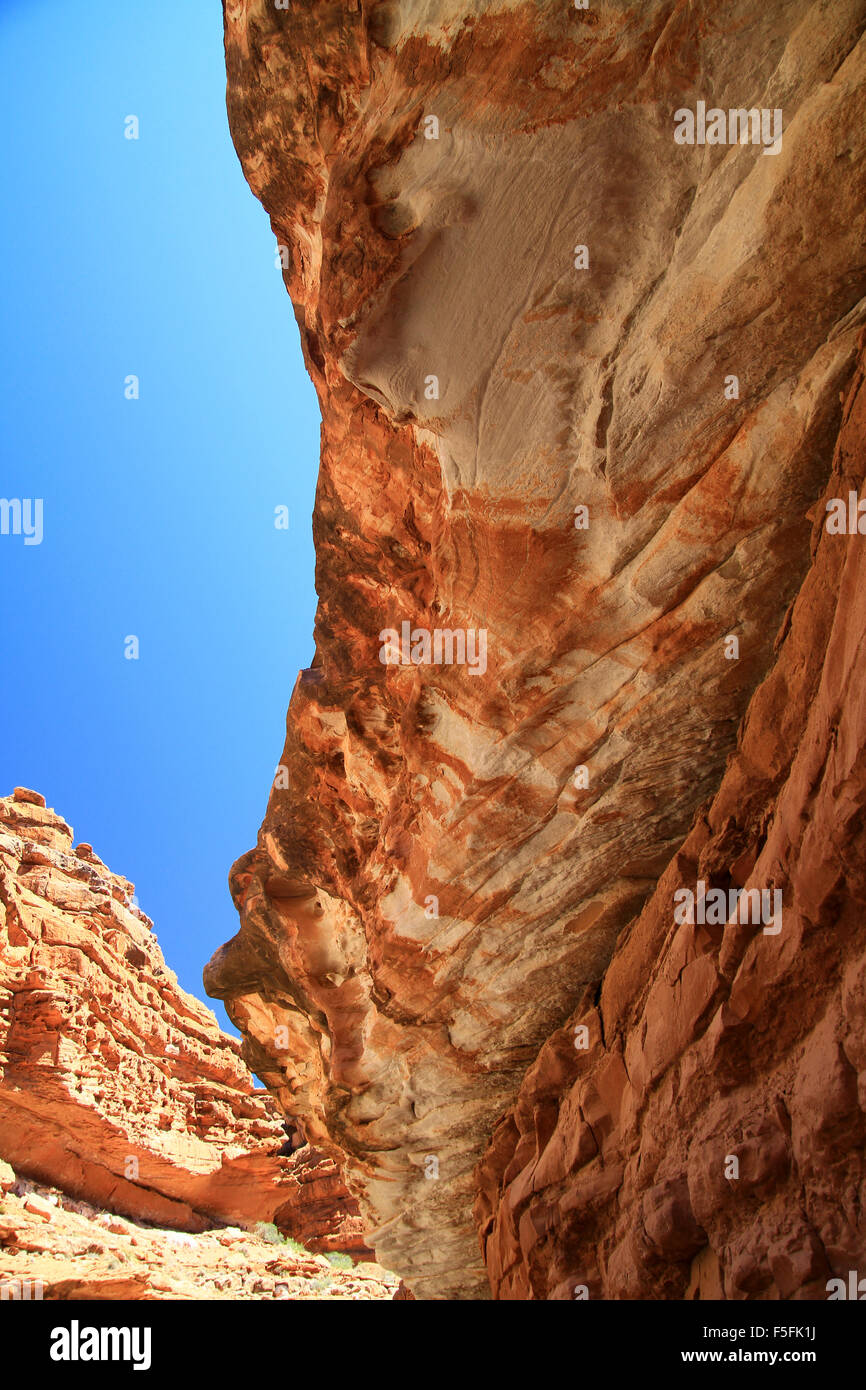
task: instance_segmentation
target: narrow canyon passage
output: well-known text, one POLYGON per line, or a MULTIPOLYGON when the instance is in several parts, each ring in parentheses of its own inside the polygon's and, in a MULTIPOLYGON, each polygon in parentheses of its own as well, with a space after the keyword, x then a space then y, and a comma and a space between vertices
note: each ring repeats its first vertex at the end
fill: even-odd
POLYGON ((286 742, 256 847, 237 862, 231 881, 242 927, 208 964, 204 982, 246 1036, 246 1056, 288 1115, 341 1164, 380 1259, 424 1298, 811 1297, 863 1251, 863 1227, 849 1196, 862 1182, 859 1068, 862 854, 859 699, 859 538, 825 531, 826 507, 862 485, 862 403, 857 351, 864 320, 863 3, 683 4, 287 4, 232 0, 225 7, 229 122, 247 181, 268 212, 324 423, 316 511, 316 658, 291 695, 286 742), (760 917, 676 922, 674 893, 734 889, 780 896, 779 930, 760 917))
POLYGON ((0 506, 4 739, 0 804, 0 1303, 39 1302, 59 1360, 132 1360, 133 1333, 149 1334, 136 1369, 218 1371, 286 1331, 316 1363, 343 1301, 439 1303, 585 1301, 620 1364, 715 1359, 797 1359, 810 1329, 821 1371, 846 1350, 834 1304, 866 1293, 866 0, 232 0, 47 10, 0 6, 8 159, 6 444, 0 506), (101 1302, 129 1356, 112 1351, 67 1303, 101 1302), (243 1311, 253 1302, 326 1302, 322 1332, 313 1312, 243 1311), (61 253, 33 252, 60 214, 61 253), (113 1303, 183 1304, 134 1314, 113 1303))

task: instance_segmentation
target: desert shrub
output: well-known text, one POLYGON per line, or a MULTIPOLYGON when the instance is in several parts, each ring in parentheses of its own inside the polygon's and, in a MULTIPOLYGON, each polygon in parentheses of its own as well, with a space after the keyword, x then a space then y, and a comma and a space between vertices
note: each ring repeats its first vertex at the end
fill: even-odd
POLYGON ((354 1263, 350 1256, 343 1252, 327 1252, 326 1257, 330 1264, 335 1268, 343 1270, 352 1270, 354 1267, 354 1263))
POLYGON ((271 1223, 259 1222, 254 1229, 258 1238, 270 1244, 280 1244, 282 1241, 282 1236, 275 1224, 271 1223))
POLYGON ((310 1252, 297 1241, 289 1237, 283 1237, 284 1243, 287 1249, 292 1253, 302 1257, 308 1257, 310 1252))
POLYGON ((310 1253, 304 1246, 294 1239, 283 1235, 274 1223, 259 1222, 254 1228, 257 1236, 262 1240, 270 1244, 280 1244, 290 1253, 299 1257, 309 1257, 310 1253))

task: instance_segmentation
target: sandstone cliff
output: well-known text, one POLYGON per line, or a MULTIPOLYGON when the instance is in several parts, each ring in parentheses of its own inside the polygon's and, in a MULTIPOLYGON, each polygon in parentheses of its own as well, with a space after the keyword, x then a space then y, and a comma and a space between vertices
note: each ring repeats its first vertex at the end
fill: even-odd
POLYGON ((861 1117, 852 1107, 855 944, 858 879, 834 879, 845 844, 860 865, 858 725, 841 734, 861 626, 849 576, 837 614, 833 587, 857 542, 809 565, 864 312, 864 2, 631 0, 384 3, 224 0, 229 119, 246 178, 270 215, 324 424, 314 527, 317 557, 316 657, 292 693, 284 752, 257 843, 232 873, 242 927, 207 967, 206 982, 248 1039, 247 1059, 311 1140, 340 1161, 361 1196, 378 1254, 422 1295, 482 1297, 488 1285, 472 1217, 474 1199, 494 1291, 520 1297, 569 1296, 576 1283, 602 1294, 767 1296, 805 1291, 858 1241, 852 1214, 831 1237, 818 1205, 846 1202, 861 1117), (707 881, 783 891, 783 933, 673 933, 673 890, 701 872, 707 881), (680 142, 677 113, 740 112, 752 137, 680 142), (720 1187, 716 1161, 760 1132, 772 1174, 743 1157, 753 1189, 720 1187), (769 1217, 762 1236, 747 1234, 760 1193, 781 1210, 806 1185, 801 1217, 769 1217), (435 633, 465 640, 464 661, 436 662, 435 633), (593 1047, 578 1056, 567 1029, 586 1016, 593 1047), (840 770, 820 779, 830 723, 840 770))
POLYGON ((592 1298, 826 1298, 828 1281, 863 1266, 866 1115, 866 845, 863 816, 866 799, 866 555, 861 537, 826 533, 827 501, 863 490, 866 467, 866 393, 862 362, 849 393, 826 498, 813 510, 812 565, 778 636, 773 669, 754 695, 718 793, 701 812, 642 914, 625 932, 602 983, 544 1047, 524 1082, 516 1105, 498 1125, 481 1167, 477 1213, 492 1284, 501 1298, 572 1298, 578 1285, 592 1298), (676 892, 702 882, 726 890, 774 884, 784 900, 778 931, 753 923, 677 924, 671 911, 676 892))
POLYGON ((366 1253, 356 1203, 334 1177, 332 1163, 306 1146, 293 1155, 281 1115, 240 1059, 240 1043, 221 1031, 212 1012, 181 988, 166 965, 148 919, 133 901, 133 884, 108 870, 87 843, 73 848, 73 830, 33 792, 20 789, 0 801, 0 1155, 18 1171, 113 1212, 196 1232, 219 1221, 244 1224, 276 1220, 309 1247, 366 1253))

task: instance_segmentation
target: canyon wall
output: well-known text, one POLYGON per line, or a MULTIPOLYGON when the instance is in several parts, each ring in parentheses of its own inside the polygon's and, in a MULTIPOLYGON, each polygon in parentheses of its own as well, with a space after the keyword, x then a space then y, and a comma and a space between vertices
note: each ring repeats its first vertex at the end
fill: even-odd
POLYGON ((291 693, 285 746, 256 845, 232 870, 241 930, 209 963, 204 980, 247 1038, 245 1057, 310 1141, 344 1167, 381 1259, 424 1297, 590 1296, 768 1296, 805 1291, 856 1242, 853 1216, 832 1236, 817 1209, 767 1226, 763 1263, 717 1160, 742 1145, 744 1173, 780 1205, 806 1180, 817 1204, 844 1201, 861 1124, 852 1103, 855 921, 838 925, 850 886, 831 887, 835 815, 850 846, 858 833, 856 780, 825 788, 810 762, 850 693, 829 629, 856 646, 858 607, 833 607, 843 545, 809 568, 865 311, 864 0, 735 0, 482 3, 224 0, 229 120, 246 179, 268 212, 324 423, 314 526, 318 599, 314 659, 291 693), (783 892, 783 931, 673 932, 673 890, 703 880, 783 892), (757 1131, 774 1156, 772 1181, 748 1146, 757 1131), (704 133, 711 112, 713 140, 682 141, 686 110, 704 133), (825 1064, 839 1107, 825 1114, 818 1098, 825 1064), (799 876, 794 861, 808 835, 825 836, 799 876), (591 1047, 579 1052, 569 1030, 585 1019, 591 1047))
POLYGON ((866 646, 866 553, 861 535, 827 533, 827 504, 863 491, 866 468, 866 388, 863 357, 848 396, 826 497, 813 509, 812 566, 777 638, 774 667, 751 701, 719 790, 701 813, 641 914, 624 933, 599 991, 590 991, 568 1023, 547 1042, 523 1082, 517 1103, 499 1123, 480 1169, 477 1214, 492 1285, 501 1298, 826 1298, 830 1281, 863 1267, 866 1250, 866 932, 863 927, 866 898, 866 646), (774 887, 783 901, 778 921, 745 922, 726 910, 720 922, 676 921, 676 895, 700 883, 726 892, 774 887))
POLYGON ((0 802, 0 1156, 19 1172, 112 1211, 188 1231, 200 1231, 218 1221, 247 1225, 275 1221, 312 1248, 366 1253, 357 1205, 334 1174, 332 1161, 304 1146, 293 1153, 282 1119, 270 1095, 256 1087, 235 1039, 220 1031, 213 1013, 181 987, 162 957, 151 923, 134 902, 133 883, 109 871, 87 843, 73 847, 73 831, 36 793, 20 788, 0 802))

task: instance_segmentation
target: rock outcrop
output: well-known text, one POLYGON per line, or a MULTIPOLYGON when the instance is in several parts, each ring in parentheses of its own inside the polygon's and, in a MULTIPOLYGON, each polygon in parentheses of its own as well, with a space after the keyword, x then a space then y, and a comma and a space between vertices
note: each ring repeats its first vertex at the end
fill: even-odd
MULTIPOLYGON (((797 1246, 806 1228, 828 1235, 817 1215, 765 1226, 772 1250, 756 1275, 743 1212, 717 1183, 715 1145, 745 1145, 779 1086, 780 1108, 763 1144, 840 1203, 857 1134, 844 1008, 855 985, 809 973, 804 960, 845 973, 856 955, 821 955, 834 887, 798 876, 779 835, 833 837, 834 796, 854 847, 858 783, 805 784, 821 656, 802 652, 788 612, 810 570, 814 509, 825 491, 865 310, 864 0, 692 3, 658 0, 385 3, 225 0, 229 123, 248 182, 270 215, 324 423, 314 523, 319 601, 314 660, 291 694, 286 743, 256 847, 232 871, 241 931, 211 960, 205 980, 247 1038, 247 1059, 312 1143, 342 1163, 372 1225, 377 1254, 421 1295, 482 1297, 488 1286, 472 1215, 481 1156, 479 1220, 495 1292, 548 1298, 584 1284, 597 1294, 810 1291, 821 1271, 797 1246), (674 886, 706 866, 706 878, 786 893, 782 936, 669 939, 674 886), (798 1048, 833 1061, 842 1168, 814 1177, 820 1149, 784 1100, 798 1048), (649 1140, 662 1146, 693 1105, 707 1176, 693 1179, 686 1134, 638 1174, 640 1115, 668 1110, 649 1140), (603 1096, 561 1139, 549 1150, 574 1069, 603 1096), (578 1058, 562 1030, 591 1006, 611 1032, 578 1058), (742 970, 774 991, 774 1022, 734 988, 742 970), (764 1038, 765 1052, 752 1086, 740 1060, 764 1038), (772 680, 787 649, 812 665, 772 680), (564 1236, 552 1229, 571 1199, 576 1213, 564 1236), (679 1067, 692 1090, 688 1103, 671 1090, 679 1067), (611 1143, 600 1178, 589 1145, 611 1143), (746 710, 757 751, 737 738, 746 710), (725 1027, 703 1040, 718 1007, 725 1027), (646 1225, 624 1234, 639 1205, 646 1225)), ((857 645, 859 608, 849 600, 839 641, 857 645)), ((824 1124, 812 1072, 797 1084, 824 1124)), ((831 1264, 854 1239, 850 1220, 829 1255, 831 1264)))
POLYGON ((193 1235, 132 1221, 104 1212, 63 1192, 20 1179, 0 1160, 0 1301, 188 1300, 412 1300, 412 1296, 396 1277, 370 1261, 353 1265, 348 1256, 327 1257, 309 1253, 265 1228, 252 1232, 229 1226, 193 1235))
POLYGON ((357 1207, 326 1158, 318 1166, 308 1145, 293 1152, 281 1115, 240 1059, 241 1044, 220 1030, 212 1011, 182 989, 163 958, 150 922, 134 902, 133 883, 109 871, 87 843, 73 847, 73 830, 33 792, 20 788, 0 802, 0 1155, 24 1175, 42 1180, 102 1208, 189 1231, 200 1231, 218 1221, 247 1225, 275 1220, 310 1247, 366 1254, 357 1207))

